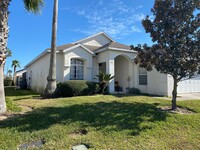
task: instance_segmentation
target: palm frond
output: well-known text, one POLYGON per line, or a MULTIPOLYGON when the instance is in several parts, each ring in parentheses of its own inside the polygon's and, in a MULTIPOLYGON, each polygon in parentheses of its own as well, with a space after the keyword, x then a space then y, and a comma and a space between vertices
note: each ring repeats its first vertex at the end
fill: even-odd
POLYGON ((20 62, 17 60, 13 60, 12 63, 11 67, 20 67, 20 62))
POLYGON ((44 4, 44 1, 42 0, 24 0, 25 9, 29 12, 38 13, 39 13, 41 8, 44 4))

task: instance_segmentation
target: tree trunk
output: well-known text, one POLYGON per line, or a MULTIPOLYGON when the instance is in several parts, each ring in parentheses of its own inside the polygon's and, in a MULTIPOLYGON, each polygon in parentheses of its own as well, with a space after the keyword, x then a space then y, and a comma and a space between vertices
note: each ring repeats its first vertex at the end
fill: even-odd
POLYGON ((14 87, 16 84, 16 66, 14 66, 14 70, 13 79, 14 87))
POLYGON ((177 83, 178 85, 177 76, 173 76, 174 82, 172 94, 172 110, 176 110, 177 106, 176 104, 177 92, 177 85, 178 87, 177 83))
POLYGON ((52 31, 51 48, 50 65, 49 70, 49 74, 47 78, 47 83, 48 81, 46 88, 44 92, 44 97, 46 98, 50 98, 55 96, 54 93, 55 95, 56 85, 56 42, 57 26, 58 10, 58 0, 54 0, 53 18, 52 27, 52 31))
POLYGON ((106 86, 106 82, 102 82, 101 85, 101 90, 102 88, 101 94, 105 94, 105 90, 107 85, 106 86))
POLYGON ((11 0, 0 0, 0 114, 2 114, 6 112, 5 92, 4 89, 4 66, 6 59, 7 42, 8 36, 8 17, 9 11, 8 13, 8 8, 10 1, 11 0))
POLYGON ((0 114, 2 114, 6 112, 6 105, 5 98, 4 83, 4 78, 3 69, 3 65, 1 65, 0 68, 0 114))

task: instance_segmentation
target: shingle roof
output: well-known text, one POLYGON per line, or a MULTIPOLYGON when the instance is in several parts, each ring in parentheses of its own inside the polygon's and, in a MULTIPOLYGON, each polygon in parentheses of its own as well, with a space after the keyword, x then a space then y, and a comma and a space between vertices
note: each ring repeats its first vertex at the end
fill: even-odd
MULTIPOLYGON (((91 51, 94 51, 92 52, 97 53, 101 51, 102 50, 103 50, 103 51, 108 49, 108 48, 112 49, 110 48, 115 48, 117 50, 123 51, 123 50, 127 51, 125 50, 130 50, 130 47, 127 45, 126 45, 119 43, 116 42, 107 35, 105 33, 101 32, 97 34, 86 38, 79 41, 77 41, 74 43, 64 44, 66 45, 57 46, 57 51, 62 51, 70 48, 77 45, 78 44, 85 43, 82 41, 87 40, 90 38, 92 38, 101 34, 102 34, 110 40, 111 42, 105 45, 100 47, 88 45, 82 45, 85 47, 92 53, 91 51), (99 49, 100 51, 98 51, 99 49)), ((50 52, 51 48, 49 48, 44 51, 38 56, 25 66, 25 68, 26 68, 36 61, 42 57, 48 53, 46 52, 50 52)))
POLYGON ((76 44, 64 44, 66 45, 62 45, 57 47, 57 51, 60 51, 71 47, 75 45, 76 44))
POLYGON ((111 42, 107 44, 97 49, 97 50, 105 48, 114 48, 118 49, 131 50, 131 47, 127 45, 122 44, 117 42, 111 42))
POLYGON ((116 42, 110 42, 108 45, 108 47, 117 48, 121 49, 125 49, 130 50, 132 48, 130 46, 126 45, 116 42))
MULTIPOLYGON (((116 42, 111 42, 101 47, 94 46, 88 45, 82 45, 84 46, 90 50, 93 51, 99 50, 99 49, 107 47, 116 48, 130 50, 131 49, 130 46, 126 45, 116 42)), ((72 43, 63 45, 57 47, 57 51, 61 51, 65 49, 67 49, 76 45, 77 44, 70 44, 72 43)))
MULTIPOLYGON (((67 49, 76 45, 78 44, 64 44, 66 45, 62 45, 57 47, 57 51, 61 51, 67 49)), ((87 45, 82 45, 84 46, 90 50, 93 51, 97 50, 99 47, 87 45)), ((49 47, 49 49, 50 49, 50 48, 49 47)))
POLYGON ((99 49, 99 47, 87 45, 82 45, 84 46, 89 49, 89 50, 94 51, 98 49, 99 49))

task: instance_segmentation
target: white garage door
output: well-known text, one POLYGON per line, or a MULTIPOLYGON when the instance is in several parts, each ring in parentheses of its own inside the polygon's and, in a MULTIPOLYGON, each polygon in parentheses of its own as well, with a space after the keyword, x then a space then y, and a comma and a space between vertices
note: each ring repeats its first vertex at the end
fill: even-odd
POLYGON ((181 81, 178 85, 178 90, 177 88, 178 93, 191 93, 200 92, 200 77, 195 77, 197 78, 194 78, 186 80, 181 81))

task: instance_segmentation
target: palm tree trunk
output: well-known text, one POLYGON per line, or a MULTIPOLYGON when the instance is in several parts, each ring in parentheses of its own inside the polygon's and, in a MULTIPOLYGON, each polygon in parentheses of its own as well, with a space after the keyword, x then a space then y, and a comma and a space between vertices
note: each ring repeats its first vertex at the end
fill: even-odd
POLYGON ((177 77, 175 76, 173 76, 174 82, 172 94, 172 110, 176 110, 177 106, 176 102, 177 94, 177 88, 178 84, 177 77))
POLYGON ((48 83, 47 84, 44 94, 44 97, 49 98, 56 96, 54 95, 56 88, 56 43, 57 27, 58 10, 58 0, 54 0, 53 18, 52 27, 52 31, 51 48, 50 65, 49 70, 49 74, 47 78, 48 83))
POLYGON ((14 66, 14 70, 13 79, 14 87, 16 85, 16 81, 15 83, 16 77, 16 66, 14 66))
POLYGON ((5 97, 4 84, 4 80, 3 69, 3 65, 1 65, 0 68, 0 114, 2 114, 6 112, 6 106, 5 97))
POLYGON ((6 59, 7 42, 8 36, 8 16, 9 12, 8 11, 8 7, 10 3, 10 0, 0 0, 0 114, 2 114, 6 112, 5 92, 4 89, 4 66, 6 59))

